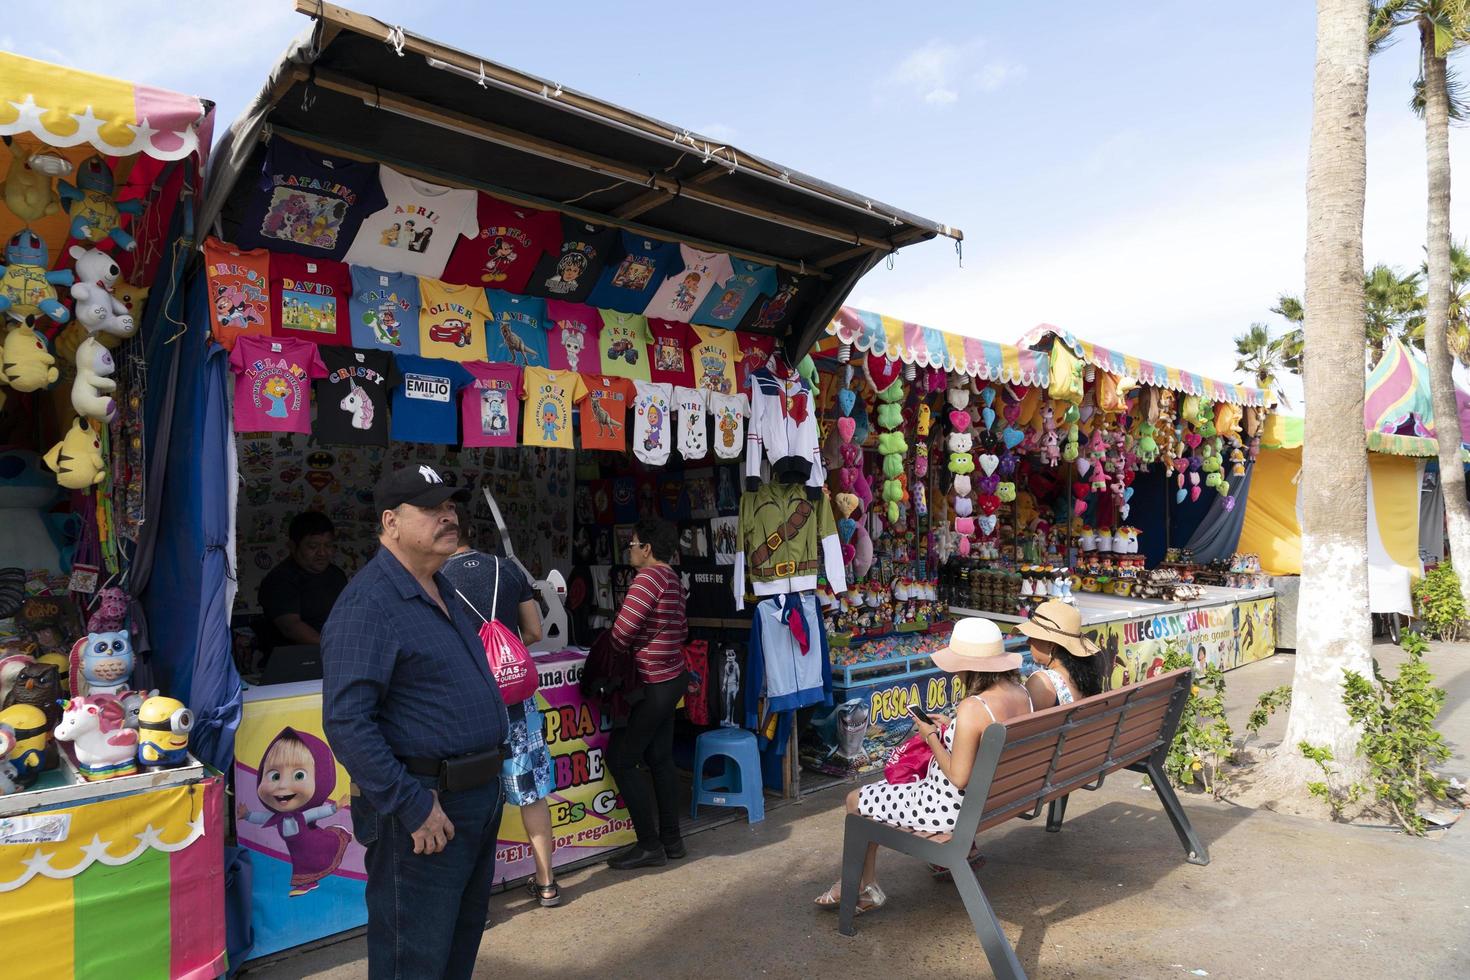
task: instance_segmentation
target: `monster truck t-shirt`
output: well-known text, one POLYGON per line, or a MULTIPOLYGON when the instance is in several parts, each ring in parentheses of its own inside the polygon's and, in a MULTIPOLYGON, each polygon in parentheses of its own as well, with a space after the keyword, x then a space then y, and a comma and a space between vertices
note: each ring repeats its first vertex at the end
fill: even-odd
POLYGON ((319 442, 328 445, 368 445, 385 446, 388 442, 388 403, 391 392, 398 379, 393 356, 385 351, 330 347, 319 351, 328 374, 315 382, 316 418, 311 431, 319 442))
POLYGON ((602 373, 637 380, 650 381, 650 372, 648 360, 650 336, 648 322, 643 316, 602 309, 602 328, 599 338, 599 345, 602 373))
POLYGON ((394 441, 452 445, 458 441, 458 392, 473 381, 471 374, 457 362, 405 355, 396 360, 401 380, 394 386, 391 417, 391 436, 394 441))
POLYGON ((420 346, 422 355, 457 361, 482 361, 486 359, 487 347, 486 334, 490 328, 491 312, 483 289, 471 286, 454 286, 432 279, 421 279, 419 285, 421 297, 420 324, 420 346))
POLYGON ((475 378, 463 392, 461 398, 463 433, 463 445, 467 447, 506 447, 517 445, 522 395, 522 368, 507 364, 470 363, 463 365, 475 378))

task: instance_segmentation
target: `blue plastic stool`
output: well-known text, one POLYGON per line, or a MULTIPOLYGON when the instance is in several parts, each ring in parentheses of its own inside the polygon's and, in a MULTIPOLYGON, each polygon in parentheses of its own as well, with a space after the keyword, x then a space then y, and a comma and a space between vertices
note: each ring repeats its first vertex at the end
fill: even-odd
POLYGON ((746 730, 735 728, 722 728, 705 732, 698 736, 695 749, 693 797, 690 817, 697 817, 699 805, 706 804, 746 808, 749 824, 764 820, 764 807, 760 759, 755 734, 746 730), (713 758, 723 758, 724 770, 717 775, 706 778, 704 772, 706 761, 713 758))

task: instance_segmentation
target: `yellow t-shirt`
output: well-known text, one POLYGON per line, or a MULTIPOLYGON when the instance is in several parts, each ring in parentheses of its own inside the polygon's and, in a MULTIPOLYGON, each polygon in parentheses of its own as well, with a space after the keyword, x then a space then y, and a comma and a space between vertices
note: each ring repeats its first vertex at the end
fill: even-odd
POLYGON ((522 443, 527 445, 573 450, 572 419, 572 406, 582 398, 586 390, 579 374, 569 371, 556 371, 538 367, 528 367, 523 370, 522 397, 525 402, 522 443))
POLYGON ((694 328, 700 342, 694 346, 692 352, 695 387, 731 396, 737 392, 735 366, 741 357, 736 331, 698 326, 694 328))
POLYGON ((422 356, 463 362, 487 360, 485 329, 490 317, 490 308, 483 289, 477 287, 450 285, 434 279, 421 279, 420 347, 422 356))

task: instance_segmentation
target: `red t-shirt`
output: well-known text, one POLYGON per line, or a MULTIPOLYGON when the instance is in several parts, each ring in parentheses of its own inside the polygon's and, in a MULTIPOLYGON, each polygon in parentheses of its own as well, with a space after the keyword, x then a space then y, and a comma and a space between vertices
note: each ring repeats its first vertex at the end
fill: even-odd
POLYGON ((649 362, 650 380, 656 383, 667 383, 679 387, 694 387, 694 376, 692 350, 701 341, 687 322, 649 318, 648 324, 651 337, 649 362))
POLYGON ((590 450, 598 449, 627 452, 627 413, 636 392, 634 381, 614 376, 582 374, 581 378, 586 392, 579 402, 582 448, 590 450))
POLYGON ((349 266, 339 262, 285 253, 271 253, 270 276, 273 311, 272 335, 310 341, 318 344, 351 346, 349 304, 352 288, 349 266))
POLYGON ((542 254, 557 251, 561 244, 561 225, 558 213, 514 206, 482 193, 479 197, 477 207, 479 234, 461 238, 455 246, 442 277, 444 282, 505 290, 516 293, 524 292, 527 281, 542 254))
POLYGON ((748 374, 765 366, 775 350, 777 340, 772 336, 737 331, 737 344, 742 356, 736 367, 737 392, 745 390, 748 374))
POLYGON ((521 367, 517 365, 470 362, 462 365, 475 379, 461 393, 463 445, 467 447, 506 447, 516 445, 523 388, 521 367))

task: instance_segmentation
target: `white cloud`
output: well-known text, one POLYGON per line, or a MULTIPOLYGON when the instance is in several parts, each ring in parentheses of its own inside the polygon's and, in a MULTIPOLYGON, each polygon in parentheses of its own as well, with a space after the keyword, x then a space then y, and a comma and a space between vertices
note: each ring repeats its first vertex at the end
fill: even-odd
POLYGON ((1025 73, 1024 66, 1004 61, 996 61, 986 64, 975 76, 974 81, 979 90, 987 93, 996 91, 1008 83, 1022 77, 1025 73))
POLYGON ((1024 67, 1008 61, 998 60, 976 66, 986 42, 976 37, 968 41, 954 42, 933 39, 911 51, 876 83, 875 98, 880 102, 892 101, 895 96, 915 98, 929 105, 948 106, 958 102, 966 90, 991 93, 1024 73, 1024 67))

